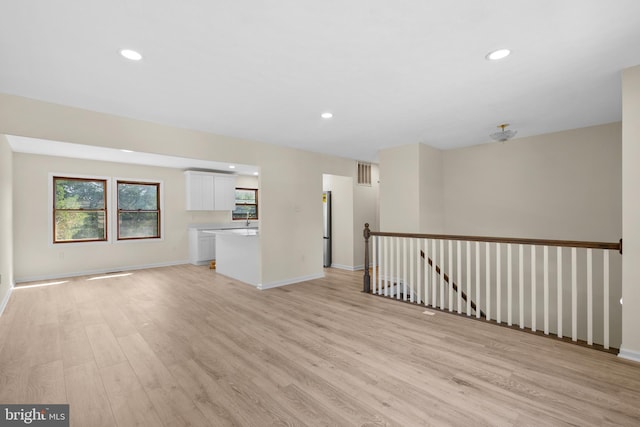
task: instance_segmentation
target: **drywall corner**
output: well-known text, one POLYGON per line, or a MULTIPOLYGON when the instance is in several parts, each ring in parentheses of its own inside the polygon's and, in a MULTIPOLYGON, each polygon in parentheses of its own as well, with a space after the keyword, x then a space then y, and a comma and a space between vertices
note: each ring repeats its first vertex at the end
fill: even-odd
POLYGON ((14 280, 13 263, 13 153, 5 136, 0 134, 0 314, 1 314, 7 302, 12 289, 14 280))

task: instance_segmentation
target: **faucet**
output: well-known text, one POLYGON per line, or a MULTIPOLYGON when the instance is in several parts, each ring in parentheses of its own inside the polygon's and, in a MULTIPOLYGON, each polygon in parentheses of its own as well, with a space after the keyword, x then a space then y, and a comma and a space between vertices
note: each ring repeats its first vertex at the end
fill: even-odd
POLYGON ((248 228, 250 224, 250 222, 249 218, 250 214, 251 213, 247 212, 246 225, 248 228))

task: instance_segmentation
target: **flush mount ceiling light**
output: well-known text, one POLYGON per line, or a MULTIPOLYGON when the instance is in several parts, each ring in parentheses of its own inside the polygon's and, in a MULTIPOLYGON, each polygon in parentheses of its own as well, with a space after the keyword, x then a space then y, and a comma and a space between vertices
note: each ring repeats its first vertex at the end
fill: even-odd
POLYGON ((497 141, 504 142, 514 137, 517 133, 517 131, 510 130, 506 130, 506 128, 510 125, 507 123, 503 124, 496 126, 501 129, 500 131, 493 133, 489 135, 491 138, 497 141))
POLYGON ((231 169, 235 169, 237 167, 234 165, 229 165, 230 170, 231 169))
POLYGON ((499 49, 489 53, 486 55, 486 59, 489 60, 493 61, 502 59, 506 57, 511 53, 509 49, 499 49))
POLYGON ((120 54, 125 58, 134 61, 138 61, 142 59, 142 55, 138 52, 130 49, 122 49, 121 51, 120 49, 120 54))
POLYGON ((325 112, 321 114, 321 117, 324 119, 329 119, 333 117, 333 114, 329 112, 325 112))

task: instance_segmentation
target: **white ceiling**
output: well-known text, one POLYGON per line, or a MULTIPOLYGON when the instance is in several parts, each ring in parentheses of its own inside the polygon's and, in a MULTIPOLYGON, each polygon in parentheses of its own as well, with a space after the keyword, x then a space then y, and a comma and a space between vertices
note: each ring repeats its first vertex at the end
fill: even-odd
POLYGON ((640 0, 332 0, 226 1, 204 0, 122 0, 100 1, 66 0, 0 0, 0 92, 150 121, 365 160, 374 160, 381 148, 420 142, 445 149, 485 143, 497 124, 508 121, 521 137, 621 120, 620 70, 640 63, 640 0), (502 46, 512 50, 512 55, 498 63, 485 60, 485 54, 502 46), (125 60, 117 54, 122 47, 139 50, 145 58, 137 63, 125 60), (334 113, 334 119, 324 121, 319 115, 326 110, 334 113))

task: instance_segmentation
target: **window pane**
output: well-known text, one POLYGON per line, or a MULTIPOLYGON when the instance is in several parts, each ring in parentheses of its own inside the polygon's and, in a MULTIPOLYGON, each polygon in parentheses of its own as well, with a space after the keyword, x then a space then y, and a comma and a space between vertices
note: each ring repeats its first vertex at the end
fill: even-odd
POLYGON ((65 179, 55 178, 55 209, 105 209, 105 182, 100 180, 96 181, 69 179, 65 179))
POLYGON ((118 208, 122 210, 158 210, 158 186, 154 184, 122 183, 118 183, 118 208))
POLYGON ((237 205, 235 210, 233 212, 232 219, 247 219, 247 212, 249 215, 249 219, 257 219, 257 205, 237 205))
POLYGON ((56 211, 55 218, 55 241, 60 242, 78 240, 106 240, 105 212, 80 212, 56 211))
POLYGON ((119 238, 134 238, 159 237, 158 224, 158 212, 121 212, 119 215, 119 238))
POLYGON ((256 204, 256 191, 254 190, 244 190, 236 189, 235 193, 236 195, 236 204, 256 204))

